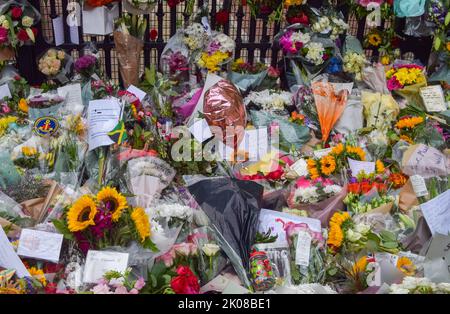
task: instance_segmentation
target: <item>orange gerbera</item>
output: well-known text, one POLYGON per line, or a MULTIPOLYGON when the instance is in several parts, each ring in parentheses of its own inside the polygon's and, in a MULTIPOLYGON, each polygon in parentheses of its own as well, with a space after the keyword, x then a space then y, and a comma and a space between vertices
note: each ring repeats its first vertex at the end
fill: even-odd
POLYGON ((397 189, 402 187, 407 181, 407 177, 401 173, 391 173, 389 177, 389 181, 392 182, 394 188, 397 189))

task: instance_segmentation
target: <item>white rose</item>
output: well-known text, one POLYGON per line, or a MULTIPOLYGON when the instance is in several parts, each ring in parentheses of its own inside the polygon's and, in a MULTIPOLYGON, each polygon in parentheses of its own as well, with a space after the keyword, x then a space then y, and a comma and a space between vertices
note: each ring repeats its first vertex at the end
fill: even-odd
POLYGON ((346 233, 346 237, 349 241, 353 242, 357 242, 362 236, 359 232, 356 232, 351 229, 349 229, 346 233))
POLYGON ((356 231, 359 233, 363 234, 367 234, 370 230, 370 226, 362 223, 361 224, 357 224, 355 228, 355 232, 356 231))
POLYGON ((1 25, 3 28, 8 29, 9 29, 9 22, 6 20, 4 20, 1 25))
POLYGON ((30 27, 32 26, 34 21, 33 18, 32 18, 28 16, 24 16, 22 19, 22 25, 25 27, 30 27))
POLYGON ((206 255, 210 257, 215 255, 220 251, 220 247, 217 245, 212 243, 208 243, 203 245, 202 250, 206 255))
POLYGON ((0 18, 0 24, 4 22, 6 19, 7 18, 3 15, 1 15, 0 18))

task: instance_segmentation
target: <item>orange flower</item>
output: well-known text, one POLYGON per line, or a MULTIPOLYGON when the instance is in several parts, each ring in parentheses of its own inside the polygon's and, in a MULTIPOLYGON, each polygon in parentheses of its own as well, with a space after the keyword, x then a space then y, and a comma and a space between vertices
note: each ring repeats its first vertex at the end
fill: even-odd
POLYGON ((348 191, 349 193, 358 194, 361 192, 361 187, 359 183, 349 183, 348 186, 348 191))
POLYGON ((400 138, 400 139, 405 141, 410 144, 413 144, 414 142, 409 136, 405 135, 401 135, 400 138))
POLYGON ((393 184, 393 187, 397 189, 398 188, 402 187, 406 182, 407 181, 407 177, 401 173, 391 173, 389 177, 389 182, 390 180, 393 184))
POLYGON ((343 143, 339 143, 339 144, 332 148, 331 153, 333 155, 338 156, 344 151, 344 147, 343 143))
POLYGON ((361 183, 361 190, 363 194, 367 193, 373 188, 373 184, 367 181, 365 181, 361 183))

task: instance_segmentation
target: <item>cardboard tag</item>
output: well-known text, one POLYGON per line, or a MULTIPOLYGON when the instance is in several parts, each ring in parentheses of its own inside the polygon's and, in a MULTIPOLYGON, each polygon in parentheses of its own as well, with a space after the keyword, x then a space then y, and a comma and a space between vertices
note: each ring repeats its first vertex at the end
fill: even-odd
POLYGON ((410 178, 413 188, 414 191, 417 197, 420 197, 425 196, 429 194, 426 186, 425 181, 423 177, 419 175, 414 175, 410 177, 410 178))
POLYGON ((108 251, 99 251, 89 250, 87 254, 83 277, 83 283, 95 283, 104 276, 106 272, 114 270, 119 272, 123 272, 127 269, 128 263, 129 253, 124 253, 108 251))
POLYGON ((312 237, 311 236, 308 232, 304 231, 300 231, 298 234, 296 249, 295 263, 298 265, 305 266, 305 267, 309 266, 310 253, 312 237))
POLYGON ((31 258, 46 260, 56 263, 59 262, 60 253, 63 239, 63 235, 61 234, 47 232, 43 231, 28 229, 22 229, 19 241, 18 249, 17 251, 18 255, 31 258))
POLYGON ((439 85, 435 85, 431 86, 420 88, 420 94, 423 100, 425 106, 428 112, 438 112, 445 111, 447 106, 446 105, 444 94, 441 86, 439 85))

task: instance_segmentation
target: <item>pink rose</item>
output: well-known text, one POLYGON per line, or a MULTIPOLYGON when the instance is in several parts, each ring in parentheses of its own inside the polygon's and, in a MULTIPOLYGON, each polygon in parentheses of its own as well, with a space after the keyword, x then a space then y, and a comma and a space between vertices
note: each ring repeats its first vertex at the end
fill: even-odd
POLYGON ((120 286, 119 286, 115 289, 114 294, 129 294, 127 288, 122 285, 120 286))
POLYGON ((184 243, 175 244, 173 247, 173 250, 179 255, 185 256, 189 256, 191 250, 189 245, 190 244, 182 242, 184 243))
POLYGON ((135 289, 140 290, 145 286, 145 281, 143 277, 139 277, 139 278, 136 282, 134 286, 135 289))
POLYGON ((399 82, 395 76, 392 76, 387 82, 387 86, 390 91, 394 90, 398 90, 403 88, 403 85, 399 82))
POLYGON ((6 105, 2 105, 2 109, 3 113, 7 114, 8 113, 11 111, 9 107, 6 105))
MULTIPOLYGON (((91 290, 94 294, 111 294, 112 292, 110 290, 109 286, 106 284, 102 284, 104 283, 100 284, 99 284, 93 287, 91 290)), ((117 289, 116 290, 117 292, 117 289)))
POLYGON ((296 186, 299 188, 307 188, 311 186, 311 185, 310 181, 306 179, 303 177, 299 178, 296 182, 296 186))
POLYGON ((174 250, 170 250, 170 251, 160 256, 159 259, 163 261, 166 267, 170 267, 172 266, 174 262, 175 254, 174 250))

